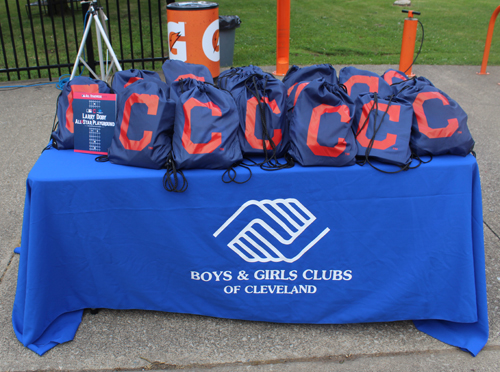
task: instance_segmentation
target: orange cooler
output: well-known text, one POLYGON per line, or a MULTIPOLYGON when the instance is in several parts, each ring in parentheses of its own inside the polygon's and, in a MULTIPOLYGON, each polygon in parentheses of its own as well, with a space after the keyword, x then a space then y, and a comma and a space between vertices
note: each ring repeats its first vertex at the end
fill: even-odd
POLYGON ((173 60, 179 60, 190 63, 204 65, 209 68, 211 73, 214 78, 219 76, 220 72, 219 31, 218 3, 201 1, 199 2, 176 2, 167 5, 167 10, 169 53, 169 58, 173 60))

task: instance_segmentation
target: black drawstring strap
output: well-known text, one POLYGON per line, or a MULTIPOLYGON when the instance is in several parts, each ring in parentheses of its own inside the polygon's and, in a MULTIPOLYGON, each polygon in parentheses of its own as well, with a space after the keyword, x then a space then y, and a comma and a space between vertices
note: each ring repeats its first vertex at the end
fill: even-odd
POLYGON ((222 89, 226 89, 227 87, 227 81, 231 78, 235 77, 243 72, 243 68, 238 67, 234 68, 234 67, 227 72, 223 74, 223 76, 218 78, 217 85, 222 89))
MULTIPOLYGON (((374 96, 373 104, 368 113, 365 120, 360 128, 358 123, 358 128, 357 132, 355 132, 353 127, 353 132, 356 139, 357 139, 358 135, 362 132, 368 123, 369 121, 370 116, 374 109, 378 108, 377 99, 378 98, 374 96)), ((366 162, 366 158, 362 160, 357 160, 356 163, 361 166, 363 166, 366 162)), ((376 116, 378 110, 377 109, 375 112, 375 119, 376 121, 376 116)))
POLYGON ((243 157, 245 161, 246 160, 252 164, 240 163, 246 166, 258 166, 261 164, 259 163, 258 163, 249 157, 244 155, 243 157))
POLYGON ((287 153, 286 153, 284 157, 286 163, 284 164, 283 164, 278 161, 277 162, 277 167, 269 168, 265 168, 265 163, 259 163, 247 156, 244 156, 244 160, 249 162, 251 164, 244 163, 240 163, 243 165, 248 167, 253 166, 258 166, 262 169, 268 171, 273 171, 282 169, 291 168, 295 166, 295 162, 293 158, 287 153))
POLYGON ((267 74, 263 76, 259 74, 253 74, 246 79, 244 83, 245 87, 257 100, 257 106, 260 112, 262 127, 262 144, 265 160, 261 163, 255 164, 260 166, 262 170, 271 171, 294 167, 292 166, 295 165, 288 162, 284 164, 280 163, 277 157, 277 150, 276 145, 273 140, 268 127, 265 112, 267 105, 262 98, 266 96, 266 88, 269 76, 267 74), (268 152, 267 148, 268 143, 271 148, 268 152), (271 155, 268 154, 270 150, 271 155))
POLYGON ((163 185, 164 189, 170 192, 174 192, 181 193, 186 191, 188 187, 188 182, 182 171, 176 169, 175 163, 173 159, 172 154, 170 154, 165 165, 166 169, 166 172, 163 178, 163 185), (178 174, 180 174, 182 178, 182 185, 179 184, 178 174))
POLYGON ((180 79, 179 81, 181 94, 185 92, 185 86, 184 88, 185 79, 180 79))
MULTIPOLYGON (((408 84, 405 84, 402 88, 395 93, 394 92, 393 97, 395 97, 397 96, 403 91, 410 88, 408 84)), ((392 86, 399 85, 397 84, 402 84, 411 80, 416 80, 416 76, 413 77, 407 80, 395 83, 390 86, 392 86)))
POLYGON ((274 156, 267 161, 260 164, 260 168, 266 171, 274 171, 291 168, 295 166, 295 162, 287 153, 284 158, 286 162, 284 163, 279 162, 279 160, 274 156))
POLYGON ((346 86, 343 84, 339 83, 338 86, 347 94, 348 94, 348 90, 346 86))
POLYGON ((225 183, 229 183, 233 182, 238 184, 242 184, 248 182, 251 178, 252 176, 252 172, 248 165, 241 163, 238 164, 236 163, 232 165, 223 173, 222 177, 222 181, 225 183), (236 180, 237 174, 236 167, 241 167, 247 170, 248 170, 249 174, 248 178, 246 180, 242 181, 238 181, 236 180), (227 178, 228 180, 225 179, 227 178))
POLYGON ((410 169, 414 169, 417 168, 422 164, 426 164, 432 161, 433 157, 432 154, 429 153, 428 156, 430 157, 429 160, 425 161, 420 158, 421 157, 417 155, 412 152, 412 159, 414 159, 418 161, 419 162, 417 166, 411 167, 410 168, 410 169))
MULTIPOLYGON (((373 134, 367 147, 365 153, 365 157, 362 162, 358 162, 359 165, 363 165, 367 163, 372 167, 377 170, 384 173, 392 174, 397 173, 411 169, 410 165, 412 161, 412 158, 405 164, 399 167, 398 171, 386 171, 379 168, 373 165, 370 161, 369 157, 374 144, 376 135, 380 129, 384 119, 387 114, 390 107, 393 99, 395 95, 391 95, 387 107, 382 116, 377 127, 378 107, 378 95, 375 91, 373 101, 374 103, 368 112, 367 117, 360 130, 355 134, 356 138, 366 125, 368 123, 370 115, 374 110, 373 130, 373 134)), ((399 94, 404 88, 396 94, 399 94)), ((416 169, 420 164, 415 167, 416 169)))
POLYGON ((50 149, 52 147, 50 143, 42 150, 41 154, 42 153, 46 150, 50 149))
POLYGON ((96 163, 97 162, 108 162, 109 160, 109 159, 108 155, 102 155, 95 158, 96 163))
POLYGON ((422 31, 422 36, 420 46, 418 51, 414 59, 411 64, 404 72, 406 74, 411 68, 414 64, 419 56, 420 52, 421 52, 424 40, 424 27, 422 23, 418 18, 417 20, 421 27, 422 31))

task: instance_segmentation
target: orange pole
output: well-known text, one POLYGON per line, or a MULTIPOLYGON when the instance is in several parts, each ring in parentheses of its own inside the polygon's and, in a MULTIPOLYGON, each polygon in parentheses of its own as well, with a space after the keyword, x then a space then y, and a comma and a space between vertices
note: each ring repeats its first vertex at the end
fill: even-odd
POLYGON ((418 20, 413 18, 413 12, 409 10, 409 18, 405 18, 403 33, 401 50, 400 59, 399 70, 406 73, 409 76, 415 76, 412 73, 412 64, 414 59, 414 55, 416 36, 417 32, 418 20))
POLYGON ((277 0, 277 51, 276 70, 273 74, 280 76, 284 76, 288 70, 289 66, 289 56, 290 22, 290 0, 277 0))
POLYGON ((481 71, 477 74, 484 75, 488 74, 486 71, 490 48, 492 39, 495 22, 497 17, 500 12, 500 6, 498 6, 491 16, 490 21, 488 28, 487 36, 485 46, 482 63, 481 67, 481 71))

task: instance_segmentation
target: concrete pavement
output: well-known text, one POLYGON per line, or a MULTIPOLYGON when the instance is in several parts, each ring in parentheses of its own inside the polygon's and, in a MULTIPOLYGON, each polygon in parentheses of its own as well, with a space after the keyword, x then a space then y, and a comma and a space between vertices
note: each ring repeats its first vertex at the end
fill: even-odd
MULTIPOLYGON (((103 370, 182 369, 189 371, 249 371, 253 372, 276 371, 379 371, 394 370, 403 371, 438 370, 469 371, 500 371, 500 195, 497 190, 500 180, 500 84, 500 66, 489 67, 490 76, 477 76, 478 66, 415 66, 413 70, 417 75, 426 77, 457 101, 469 115, 469 127, 475 140, 482 185, 490 336, 487 347, 475 358, 458 349, 442 343, 416 330, 411 322, 335 325, 291 325, 241 321, 160 312, 103 310, 96 315, 85 312, 82 323, 73 341, 56 347, 41 357, 21 345, 16 339, 11 322, 11 312, 14 299, 19 258, 12 250, 20 244, 26 177, 49 138, 58 92, 54 85, 7 90, 0 89, 0 292, 0 370, 12 371, 29 370, 103 370)), ((379 73, 392 66, 356 66, 379 73)), ((334 66, 337 72, 344 66, 334 66)))

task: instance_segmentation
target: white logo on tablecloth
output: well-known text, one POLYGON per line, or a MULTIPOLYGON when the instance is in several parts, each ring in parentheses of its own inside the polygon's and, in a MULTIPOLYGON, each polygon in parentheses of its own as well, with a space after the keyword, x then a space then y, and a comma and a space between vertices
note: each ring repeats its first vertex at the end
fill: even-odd
POLYGON ((252 200, 246 202, 214 233, 214 237, 218 237, 244 210, 251 206, 256 206, 263 212, 262 217, 268 220, 268 222, 261 218, 253 218, 227 245, 243 259, 248 262, 284 262, 291 263, 296 261, 300 258, 326 235, 331 229, 326 228, 303 248, 294 252, 290 249, 292 244, 317 218, 296 199, 288 199, 264 200, 260 201, 252 200), (268 223, 272 224, 276 227, 271 227, 268 223), (269 241, 274 238, 274 242, 269 241))

